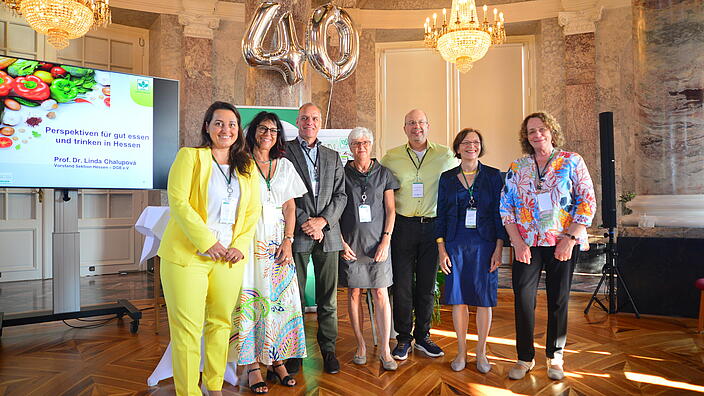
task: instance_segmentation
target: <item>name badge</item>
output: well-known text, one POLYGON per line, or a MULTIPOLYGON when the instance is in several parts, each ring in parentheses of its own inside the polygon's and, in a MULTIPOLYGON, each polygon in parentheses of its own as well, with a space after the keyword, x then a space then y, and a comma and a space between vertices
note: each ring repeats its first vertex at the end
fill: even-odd
POLYGON ((537 194, 536 201, 538 208, 540 212, 547 211, 551 211, 553 206, 552 203, 551 196, 549 192, 543 192, 545 193, 541 193, 537 194))
POLYGON ((423 183, 419 182, 416 182, 412 184, 412 197, 415 198, 422 198, 424 194, 424 187, 423 183))
POLYGON ((263 210, 262 215, 264 224, 269 225, 275 225, 279 217, 280 209, 275 206, 274 204, 270 203, 263 203, 263 210))
POLYGON ((546 192, 537 194, 536 198, 536 202, 538 209, 540 218, 544 218, 548 217, 552 214, 553 210, 553 206, 550 194, 549 192, 546 192))
POLYGON ((236 217, 236 203, 229 200, 225 199, 221 202, 219 223, 226 224, 234 224, 236 217))
POLYGON ((366 204, 362 204, 358 206, 359 220, 362 223, 367 223, 371 222, 371 210, 370 205, 366 204))
POLYGON ((476 208, 467 208, 466 210, 465 225, 466 228, 476 228, 477 226, 477 212, 476 208))
POLYGON ((317 197, 318 195, 318 186, 319 182, 315 180, 312 180, 311 185, 312 183, 312 192, 314 197, 317 197))

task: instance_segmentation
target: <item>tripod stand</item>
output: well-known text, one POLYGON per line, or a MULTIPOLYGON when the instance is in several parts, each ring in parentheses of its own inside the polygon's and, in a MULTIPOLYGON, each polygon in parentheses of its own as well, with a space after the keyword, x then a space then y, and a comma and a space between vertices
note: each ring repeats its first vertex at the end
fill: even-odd
POLYGON ((606 312, 610 314, 618 313, 620 307, 617 306, 616 293, 616 282, 618 281, 625 292, 629 301, 633 307, 636 318, 640 318, 639 312, 624 280, 618 268, 616 257, 617 255, 614 234, 614 227, 608 227, 608 233, 604 235, 609 237, 606 248, 606 261, 603 267, 601 278, 591 297, 589 302, 584 311, 587 315, 593 303, 595 303, 606 312), (598 297, 602 284, 606 281, 607 289, 608 309, 598 297))

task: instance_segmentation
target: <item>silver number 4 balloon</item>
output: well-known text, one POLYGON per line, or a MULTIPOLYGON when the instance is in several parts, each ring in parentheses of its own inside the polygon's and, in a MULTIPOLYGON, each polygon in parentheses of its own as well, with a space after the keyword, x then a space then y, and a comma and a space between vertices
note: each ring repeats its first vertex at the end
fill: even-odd
POLYGON ((290 12, 282 12, 280 4, 273 2, 264 2, 257 9, 243 38, 242 47, 245 60, 250 66, 280 71, 289 85, 293 85, 303 80, 303 65, 306 57, 317 71, 332 83, 343 80, 351 75, 357 66, 359 55, 359 35, 348 13, 344 10, 330 3, 321 6, 314 10, 306 28, 306 47, 305 52, 298 42, 295 29, 290 12), (337 29, 339 38, 339 59, 331 59, 327 49, 327 30, 333 26, 337 29), (272 27, 276 29, 276 48, 270 51, 264 49, 264 39, 272 27))

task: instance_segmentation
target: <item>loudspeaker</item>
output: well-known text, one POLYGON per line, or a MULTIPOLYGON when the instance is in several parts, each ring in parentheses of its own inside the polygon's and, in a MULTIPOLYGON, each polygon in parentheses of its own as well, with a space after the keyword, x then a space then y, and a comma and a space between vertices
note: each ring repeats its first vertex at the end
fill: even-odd
POLYGON ((599 115, 601 163, 602 201, 601 205, 602 211, 602 220, 604 228, 613 228, 617 226, 616 211, 616 196, 615 173, 614 143, 613 122, 613 112, 601 112, 599 115))

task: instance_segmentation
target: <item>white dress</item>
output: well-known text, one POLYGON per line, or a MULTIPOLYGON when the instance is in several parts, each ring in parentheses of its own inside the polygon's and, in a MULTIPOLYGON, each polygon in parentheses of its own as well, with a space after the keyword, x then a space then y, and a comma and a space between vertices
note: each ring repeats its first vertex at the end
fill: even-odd
POLYGON ((269 366, 272 362, 293 358, 302 358, 306 356, 304 326, 295 264, 292 260, 287 262, 275 263, 275 252, 282 243, 285 225, 282 206, 288 200, 299 197, 307 192, 306 186, 289 160, 281 157, 268 187, 264 177, 260 178, 261 201, 264 209, 255 231, 253 256, 245 267, 240 300, 233 316, 233 332, 230 338, 229 361, 236 361, 239 366, 258 362, 269 366))

